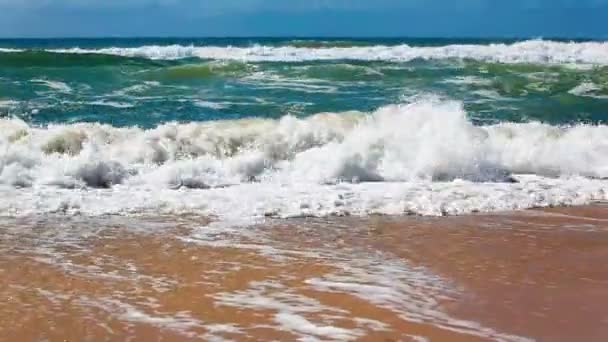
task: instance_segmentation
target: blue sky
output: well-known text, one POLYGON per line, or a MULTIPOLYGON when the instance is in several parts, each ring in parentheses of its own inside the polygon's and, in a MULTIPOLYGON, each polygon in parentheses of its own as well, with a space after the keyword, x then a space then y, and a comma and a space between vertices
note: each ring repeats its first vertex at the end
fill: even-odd
POLYGON ((608 0, 0 0, 0 37, 148 36, 452 36, 497 37, 501 36, 562 37, 591 37, 608 38, 608 0))

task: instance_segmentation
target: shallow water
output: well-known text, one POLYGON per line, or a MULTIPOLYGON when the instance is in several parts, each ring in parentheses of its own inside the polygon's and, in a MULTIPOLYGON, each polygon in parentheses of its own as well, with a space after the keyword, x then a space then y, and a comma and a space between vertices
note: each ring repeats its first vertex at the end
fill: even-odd
POLYGON ((212 39, 204 40, 122 39, 60 40, 0 40, 0 105, 4 114, 16 115, 36 124, 86 122, 100 122, 114 125, 152 127, 167 121, 199 121, 251 117, 278 118, 287 114, 304 116, 321 112, 371 111, 388 104, 407 102, 422 94, 431 94, 463 102, 470 119, 480 123, 538 120, 555 124, 606 121, 608 46, 603 42, 432 40, 363 40, 339 41, 260 39, 212 39))
POLYGON ((194 217, 98 218, 31 217, 1 221, 0 264, 3 302, 0 306, 0 340, 65 339, 112 340, 161 338, 168 341, 203 340, 379 340, 521 341, 536 340, 599 340, 608 332, 604 302, 608 272, 605 266, 608 215, 604 206, 443 218, 354 218, 271 220, 259 226, 229 230, 194 217), (555 329, 555 322, 564 329, 555 329))

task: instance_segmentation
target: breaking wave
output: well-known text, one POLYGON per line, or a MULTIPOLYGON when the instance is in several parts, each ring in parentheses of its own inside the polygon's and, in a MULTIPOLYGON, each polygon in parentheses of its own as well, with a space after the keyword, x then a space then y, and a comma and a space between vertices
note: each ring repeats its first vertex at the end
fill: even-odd
MULTIPOLYGON (((195 46, 172 45, 168 46, 114 47, 95 49, 73 48, 44 50, 47 52, 59 54, 74 54, 103 55, 144 58, 158 60, 169 60, 189 58, 220 60, 235 60, 257 62, 273 61, 278 62, 292 62, 326 60, 355 60, 405 62, 417 59, 469 59, 493 62, 510 63, 518 63, 589 64, 604 65, 608 64, 608 42, 562 42, 538 40, 530 40, 509 44, 490 44, 482 45, 466 44, 439 46, 412 46, 405 44, 392 46, 386 45, 362 46, 310 46, 306 45, 272 46, 257 45, 249 47, 195 46)), ((36 61, 42 58, 53 58, 38 51, 2 49, 0 53, 22 55, 36 61)), ((95 57, 98 63, 113 62, 95 57)))
POLYGON ((278 120, 250 119, 181 124, 164 124, 153 129, 121 128, 98 124, 51 125, 47 127, 34 127, 15 119, 0 120, 0 211, 16 215, 60 210, 98 214, 154 211, 175 213, 192 212, 221 217, 246 217, 350 214, 365 215, 372 213, 438 215, 525 208, 536 206, 579 204, 606 199, 608 168, 608 127, 601 125, 581 125, 561 127, 538 123, 504 123, 487 126, 475 126, 469 121, 461 103, 425 100, 414 104, 385 106, 372 113, 323 113, 302 119, 286 116, 278 120))

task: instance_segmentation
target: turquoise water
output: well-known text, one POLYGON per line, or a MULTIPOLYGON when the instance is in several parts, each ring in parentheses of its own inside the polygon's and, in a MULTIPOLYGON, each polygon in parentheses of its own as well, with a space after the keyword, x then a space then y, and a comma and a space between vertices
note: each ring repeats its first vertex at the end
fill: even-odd
MULTIPOLYGON (((421 96, 431 96, 462 101, 470 118, 478 123, 543 121, 554 124, 585 122, 599 123, 608 119, 608 67, 600 63, 545 63, 546 47, 528 46, 520 49, 512 48, 516 41, 393 39, 360 40, 270 39, 108 39, 68 40, 0 40, 0 88, 0 115, 18 117, 35 124, 87 122, 98 122, 121 126, 153 127, 164 122, 175 121, 182 122, 253 117, 276 118, 289 114, 300 117, 322 112, 371 111, 388 104, 409 102, 421 96), (480 50, 467 58, 443 57, 444 51, 419 51, 420 56, 406 59, 398 55, 406 44, 411 48, 435 48, 463 46, 480 50), (506 44, 505 52, 498 51, 491 59, 482 50, 491 44, 506 44), (513 63, 503 56, 510 53, 514 58, 528 53, 532 62, 524 60, 513 63), (372 49, 385 46, 384 57, 372 49), (216 47, 214 59, 209 51, 195 51, 216 47), (229 47, 250 51, 233 53, 229 47), (79 48, 78 54, 68 49, 79 48), (315 58, 320 50, 325 55, 315 58)), ((576 53, 574 47, 558 53, 576 53)))
POLYGON ((232 226, 256 224, 268 217, 286 218, 307 216, 400 214, 445 215, 582 204, 608 200, 608 43, 602 41, 410 39, 103 39, 87 40, 0 40, 0 215, 21 216, 44 214, 77 215, 201 215, 232 226))
MULTIPOLYGON (((384 329, 389 326, 368 319, 355 321, 350 330, 331 327, 336 322, 345 323, 342 311, 303 295, 312 291, 342 291, 420 323, 437 323, 442 329, 493 340, 528 341, 469 322, 450 318, 438 305, 457 293, 426 269, 402 263, 369 248, 377 233, 366 229, 366 224, 378 225, 376 219, 335 220, 333 216, 419 215, 441 216, 608 202, 608 43, 593 41, 384 40, 255 39, 105 39, 97 40, 0 40, 0 238, 4 256, 32 257, 31 261, 65 273, 70 282, 86 277, 84 286, 112 268, 100 281, 118 281, 126 293, 93 290, 87 297, 62 286, 26 289, 35 300, 48 299, 53 309, 75 304, 89 320, 106 311, 125 322, 126 332, 141 331, 130 323, 154 324, 190 339, 210 339, 215 332, 251 339, 246 326, 215 324, 211 326, 190 318, 188 312, 161 312, 148 293, 168 291, 170 297, 191 285, 158 274, 176 262, 154 265, 155 259, 133 259, 131 253, 85 255, 84 248, 114 252, 113 239, 166 231, 151 238, 151 246, 167 236, 189 243, 170 258, 185 261, 197 245, 243 249, 246 253, 284 262, 272 267, 272 279, 251 282, 234 293, 211 285, 208 299, 219 305, 243 304, 233 310, 261 307, 282 330, 310 340, 355 339, 367 329, 384 329), (288 287, 295 279, 278 277, 275 271, 295 261, 302 265, 300 255, 309 263, 322 262, 328 274, 301 281, 302 291, 288 287), (271 225, 282 236, 297 228, 293 249, 263 233, 271 225), (328 248, 313 250, 310 238, 328 248)), ((241 266, 228 260, 192 260, 194 270, 203 262, 218 262, 218 269, 236 270, 241 266)), ((525 228, 546 231, 557 225, 539 225, 542 221, 574 222, 554 214, 525 228)), ((477 224, 488 229, 500 229, 491 219, 477 224)), ((411 229, 424 229, 439 221, 412 224, 411 229)), ((508 215, 496 222, 507 222, 513 216, 524 222, 527 215, 508 215)), ((202 286, 216 278, 201 273, 202 286)), ((478 222, 474 219, 455 224, 451 229, 478 222)), ((38 284, 50 284, 53 278, 44 277, 38 284)), ((583 218, 604 225, 606 219, 583 218)), ((15 293, 27 293, 20 286, 15 293)))

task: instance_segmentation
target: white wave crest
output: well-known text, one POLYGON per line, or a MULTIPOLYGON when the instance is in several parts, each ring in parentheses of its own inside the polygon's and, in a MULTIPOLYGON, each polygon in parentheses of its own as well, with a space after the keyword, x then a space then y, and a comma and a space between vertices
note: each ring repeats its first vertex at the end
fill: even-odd
POLYGON ((25 50, 20 49, 4 48, 0 48, 0 53, 15 53, 22 52, 25 50))
POLYGON ((325 60, 352 60, 405 62, 417 59, 470 59, 506 63, 541 63, 564 64, 590 64, 603 65, 608 64, 608 42, 561 42, 538 40, 530 40, 511 44, 464 45, 452 45, 432 47, 423 47, 406 45, 388 46, 331 47, 317 48, 286 46, 263 46, 259 45, 248 47, 188 46, 175 45, 165 46, 146 46, 130 48, 115 47, 96 49, 87 49, 77 48, 48 50, 57 53, 91 53, 155 59, 172 59, 193 58, 250 61, 256 62, 265 61, 276 61, 291 62, 325 60))
POLYGON ((478 127, 469 122, 460 102, 426 101, 418 103, 386 106, 373 113, 324 113, 303 119, 287 116, 279 120, 249 119, 183 124, 167 124, 148 130, 93 124, 55 125, 44 128, 33 127, 14 119, 0 120, 0 212, 17 215, 53 211, 82 212, 90 214, 158 212, 175 213, 188 212, 227 218, 345 214, 364 215, 372 213, 437 215, 525 208, 537 206, 581 204, 606 199, 608 168, 608 127, 588 125, 557 127, 539 123, 516 124, 508 123, 478 127))
POLYGON ((592 82, 584 82, 569 91, 570 94, 583 97, 589 97, 601 99, 605 99, 608 98, 608 95, 602 95, 597 93, 602 91, 602 87, 599 86, 592 82))
POLYGON ((65 83, 60 81, 56 81, 44 79, 32 79, 31 82, 34 83, 43 85, 47 87, 52 90, 65 93, 70 93, 72 92, 72 88, 65 83))

